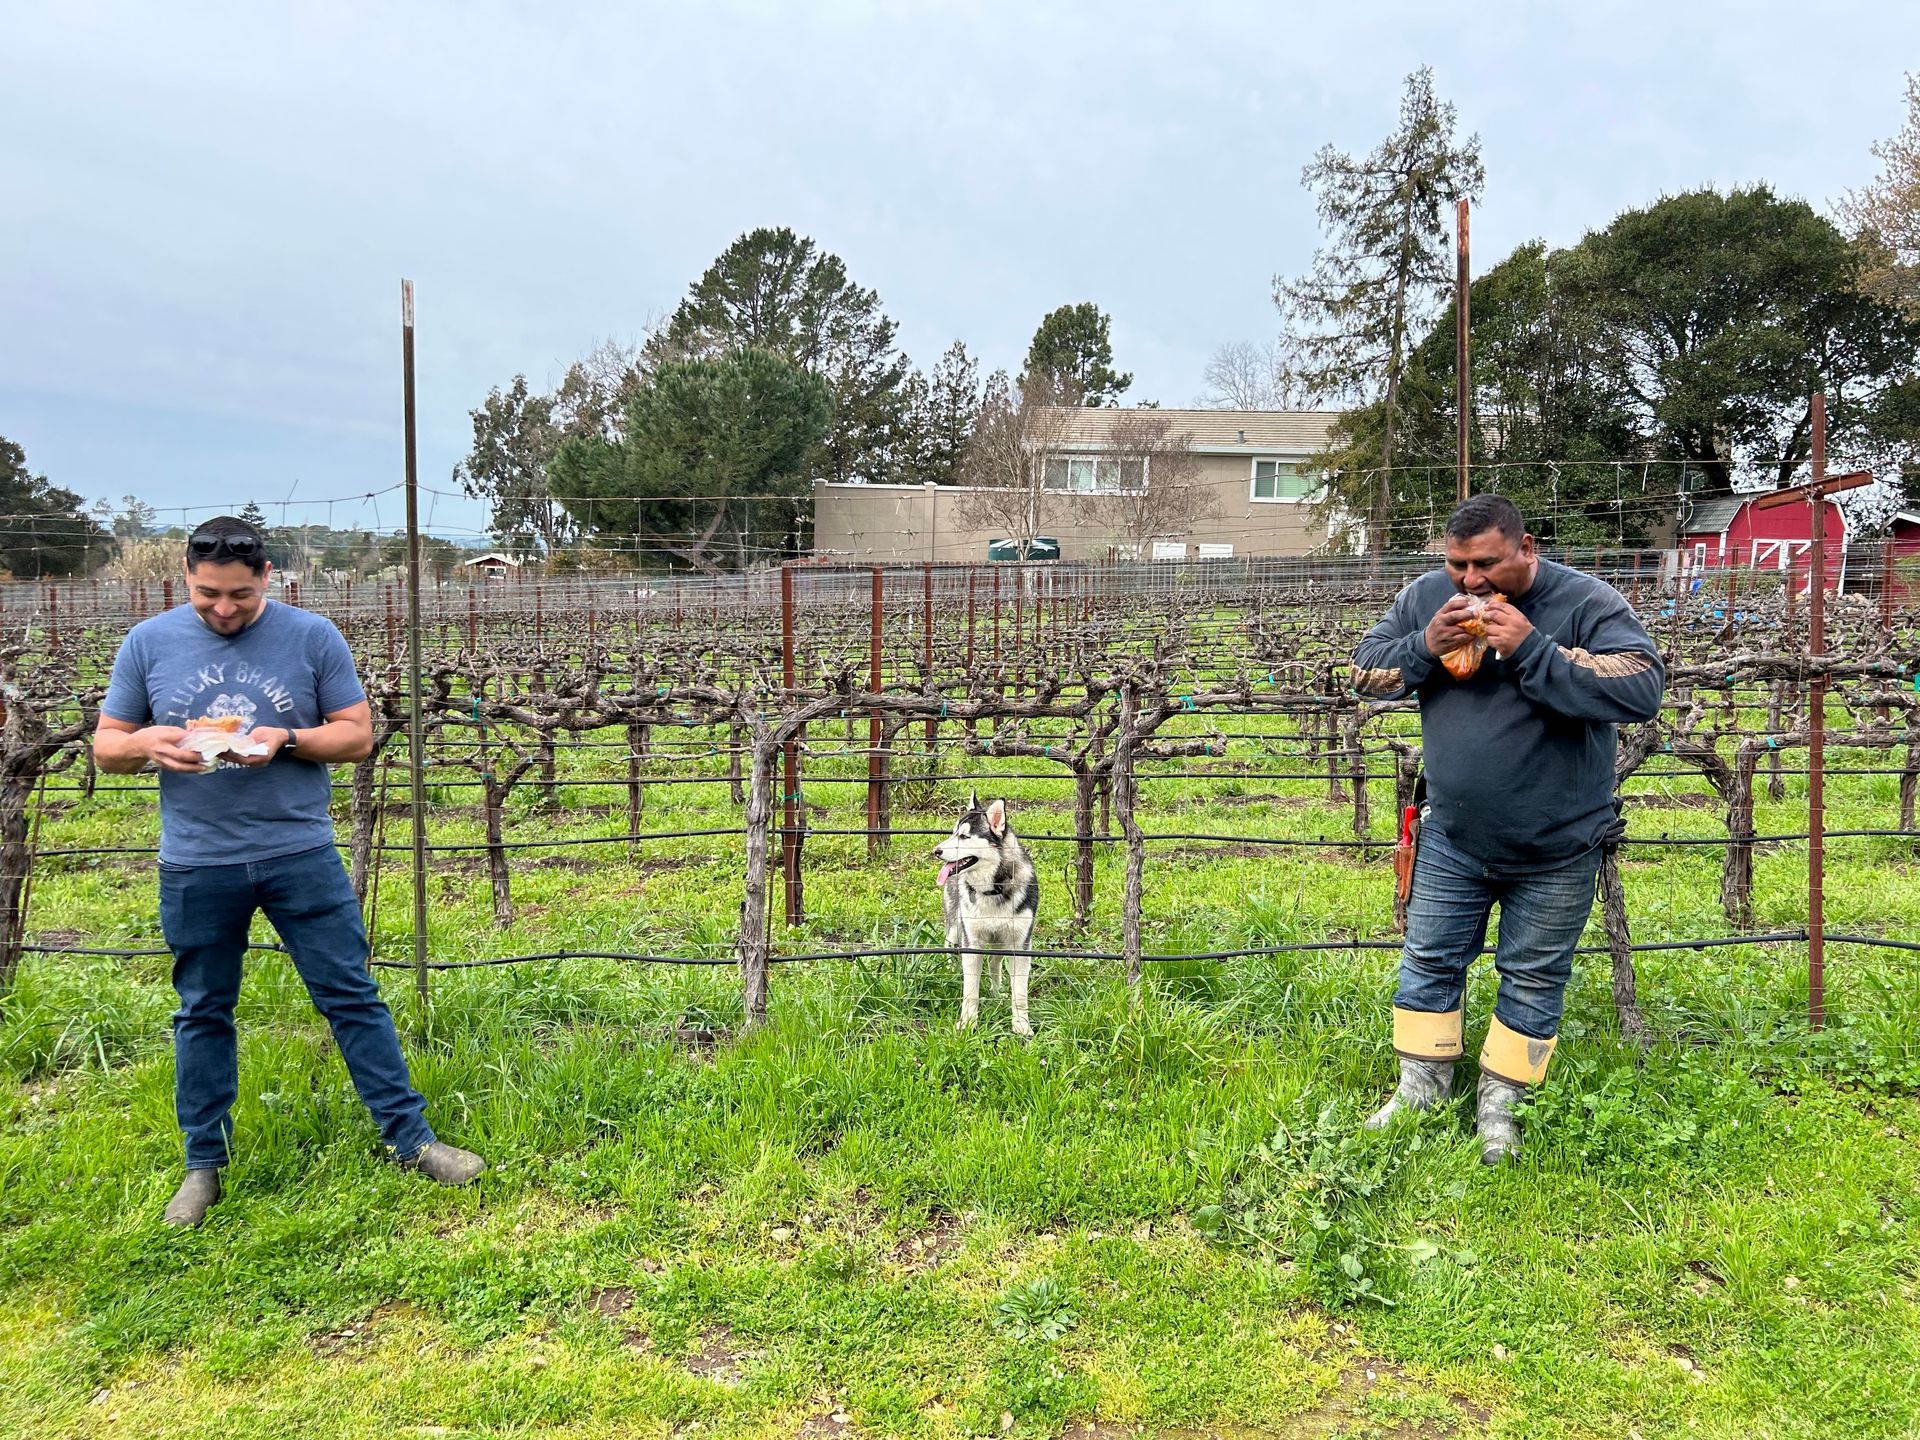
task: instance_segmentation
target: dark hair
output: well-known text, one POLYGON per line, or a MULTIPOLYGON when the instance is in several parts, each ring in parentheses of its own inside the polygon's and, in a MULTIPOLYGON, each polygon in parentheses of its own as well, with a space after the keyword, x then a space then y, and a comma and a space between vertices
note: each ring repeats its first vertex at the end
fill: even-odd
POLYGON ((1497 530, 1511 542, 1518 544, 1527 533, 1526 523, 1518 507, 1506 497, 1496 494, 1478 494, 1464 501, 1454 510, 1445 527, 1445 537, 1464 541, 1491 530, 1497 530))
POLYGON ((203 561, 218 563, 237 561, 247 565, 255 576, 264 575, 268 560, 266 538, 259 528, 242 518, 231 516, 218 516, 204 522, 193 531, 187 542, 186 563, 190 570, 203 561))

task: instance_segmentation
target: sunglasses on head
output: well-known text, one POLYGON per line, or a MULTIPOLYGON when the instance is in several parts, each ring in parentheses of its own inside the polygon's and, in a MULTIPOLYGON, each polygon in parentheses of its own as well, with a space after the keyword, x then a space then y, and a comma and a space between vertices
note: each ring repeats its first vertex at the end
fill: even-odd
POLYGON ((253 537, 245 535, 195 535, 188 540, 188 550, 190 557, 197 561, 211 560, 221 556, 249 563, 263 553, 263 545, 253 537))

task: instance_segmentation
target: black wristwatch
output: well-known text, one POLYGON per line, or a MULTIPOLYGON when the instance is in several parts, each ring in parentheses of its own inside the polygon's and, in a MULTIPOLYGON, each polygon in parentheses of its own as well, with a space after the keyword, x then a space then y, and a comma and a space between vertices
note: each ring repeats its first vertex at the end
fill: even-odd
POLYGON ((296 730, 288 726, 287 733, 287 738, 282 747, 280 753, 287 754, 297 754, 298 746, 296 730))

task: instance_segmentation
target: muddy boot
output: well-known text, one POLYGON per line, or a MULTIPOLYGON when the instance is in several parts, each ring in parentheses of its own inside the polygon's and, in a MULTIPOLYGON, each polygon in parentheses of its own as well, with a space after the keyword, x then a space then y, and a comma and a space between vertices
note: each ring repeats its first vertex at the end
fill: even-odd
POLYGON ((416 1170, 443 1185, 458 1186, 467 1184, 486 1169, 485 1161, 476 1154, 435 1140, 429 1143, 413 1155, 399 1160, 402 1169, 416 1170))
POLYGON ((1424 1112, 1443 1104, 1451 1097, 1455 1064, 1453 1060, 1434 1061, 1401 1056, 1400 1061, 1400 1078, 1397 1088, 1384 1104, 1364 1122, 1364 1129, 1380 1130, 1402 1111, 1424 1112))
POLYGON ((1521 1139, 1520 1125, 1513 1108, 1525 1098, 1526 1088, 1483 1071, 1479 1079, 1476 1101, 1476 1120, 1482 1148, 1482 1164, 1489 1166, 1497 1166, 1519 1155, 1521 1139))
POLYGON ((215 1167, 187 1169, 183 1181, 163 1212, 163 1223, 181 1228, 195 1228, 204 1222, 208 1211, 222 1196, 221 1170, 215 1167))
POLYGON ((1403 1110, 1426 1111, 1446 1102, 1451 1097, 1454 1065, 1462 1053, 1462 1012, 1458 1009, 1447 1012, 1416 1011, 1394 1007, 1394 1047, 1401 1061, 1399 1086, 1385 1104, 1364 1122, 1364 1128, 1377 1131, 1403 1110))
POLYGON ((1480 1073, 1476 1102, 1476 1121, 1482 1144, 1482 1162, 1493 1167, 1518 1156, 1521 1140, 1520 1124, 1512 1111, 1526 1096, 1528 1088, 1544 1080, 1557 1043, 1557 1037, 1532 1037, 1513 1030, 1497 1017, 1491 1023, 1480 1057, 1480 1073))

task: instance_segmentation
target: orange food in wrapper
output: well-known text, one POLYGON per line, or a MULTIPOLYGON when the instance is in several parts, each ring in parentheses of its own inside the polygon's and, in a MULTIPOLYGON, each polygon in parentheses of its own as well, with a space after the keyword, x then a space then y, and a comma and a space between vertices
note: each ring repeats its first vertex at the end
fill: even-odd
POLYGON ((1464 681, 1476 673, 1488 649, 1484 620, 1480 613, 1489 602, 1506 600, 1504 595, 1496 594, 1489 597, 1469 596, 1473 612, 1459 623, 1459 627, 1474 637, 1469 643, 1440 657, 1441 663, 1454 678, 1464 681))
POLYGON ((259 756, 268 753, 265 744, 240 738, 250 727, 246 717, 236 714, 190 718, 184 726, 186 733, 181 742, 182 748, 198 752, 203 757, 204 773, 212 771, 222 756, 259 756))

